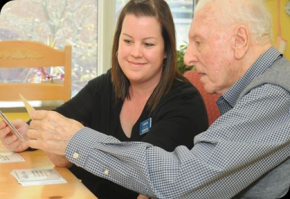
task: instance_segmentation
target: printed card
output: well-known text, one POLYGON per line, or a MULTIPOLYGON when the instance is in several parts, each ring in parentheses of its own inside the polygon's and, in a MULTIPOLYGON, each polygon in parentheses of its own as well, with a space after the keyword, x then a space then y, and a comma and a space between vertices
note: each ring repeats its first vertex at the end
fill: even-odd
POLYGON ((25 161, 19 154, 12 152, 8 152, 4 153, 0 152, 0 164, 3 163, 19 162, 21 162, 25 161))
POLYGON ((51 184, 66 183, 66 180, 62 178, 58 172, 56 170, 52 169, 24 169, 22 170, 15 170, 11 172, 11 175, 15 177, 18 182, 24 186, 37 185, 51 184))

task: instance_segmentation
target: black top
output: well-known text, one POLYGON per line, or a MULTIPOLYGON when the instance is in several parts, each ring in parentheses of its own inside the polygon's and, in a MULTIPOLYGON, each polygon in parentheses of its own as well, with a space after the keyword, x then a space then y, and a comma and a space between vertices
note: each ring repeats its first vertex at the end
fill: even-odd
MULTIPOLYGON (((205 106, 201 96, 195 87, 191 83, 175 80, 171 89, 168 93, 161 98, 160 102, 150 117, 147 104, 136 123, 133 127, 130 139, 125 135, 121 126, 119 117, 123 102, 121 99, 116 102, 113 86, 111 82, 111 75, 110 71, 92 80, 74 97, 69 101, 56 109, 56 111, 67 117, 72 118, 82 123, 86 126, 108 135, 112 135, 122 141, 143 141, 160 147, 168 151, 173 151, 178 145, 184 145, 189 148, 193 148, 193 140, 194 136, 201 132, 205 131, 208 127, 208 121, 205 106), (140 136, 140 123, 150 118, 152 123, 150 131, 140 136)), ((109 199, 120 198, 128 199, 132 198, 136 199, 139 193, 134 192, 124 188, 114 183, 96 176, 74 165, 70 170, 100 199, 109 199)))

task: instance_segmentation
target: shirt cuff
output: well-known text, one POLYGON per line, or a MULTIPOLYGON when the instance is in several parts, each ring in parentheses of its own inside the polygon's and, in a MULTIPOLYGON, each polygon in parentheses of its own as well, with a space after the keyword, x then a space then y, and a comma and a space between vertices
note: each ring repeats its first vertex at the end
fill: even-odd
POLYGON ((89 154, 91 153, 94 147, 95 143, 99 142, 108 138, 108 136, 99 132, 86 127, 84 127, 75 134, 68 143, 68 144, 65 150, 65 155, 68 160, 73 163, 77 165, 77 166, 84 167, 89 154))

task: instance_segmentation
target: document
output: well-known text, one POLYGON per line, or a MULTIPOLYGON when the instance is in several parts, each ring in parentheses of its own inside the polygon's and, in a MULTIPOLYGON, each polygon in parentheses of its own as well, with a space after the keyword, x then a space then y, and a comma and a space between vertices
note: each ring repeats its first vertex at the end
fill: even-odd
POLYGON ((21 162, 25 161, 22 156, 17 153, 14 152, 9 150, 4 146, 0 143, 0 164, 4 163, 21 162))
POLYGON ((67 183, 67 181, 63 178, 60 175, 56 170, 52 169, 23 169, 21 170, 13 170, 11 173, 12 176, 23 186, 42 185, 52 184, 67 183))
POLYGON ((19 162, 21 162, 25 161, 19 154, 12 152, 0 152, 0 164, 3 163, 19 162))

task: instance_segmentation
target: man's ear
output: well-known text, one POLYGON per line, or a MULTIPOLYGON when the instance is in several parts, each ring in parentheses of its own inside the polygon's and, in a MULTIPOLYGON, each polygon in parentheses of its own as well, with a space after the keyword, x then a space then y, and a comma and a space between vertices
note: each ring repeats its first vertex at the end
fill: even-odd
POLYGON ((244 57, 248 50, 250 43, 250 34, 248 28, 245 26, 238 26, 234 31, 234 47, 233 45, 234 50, 234 54, 236 59, 241 59, 244 57))

